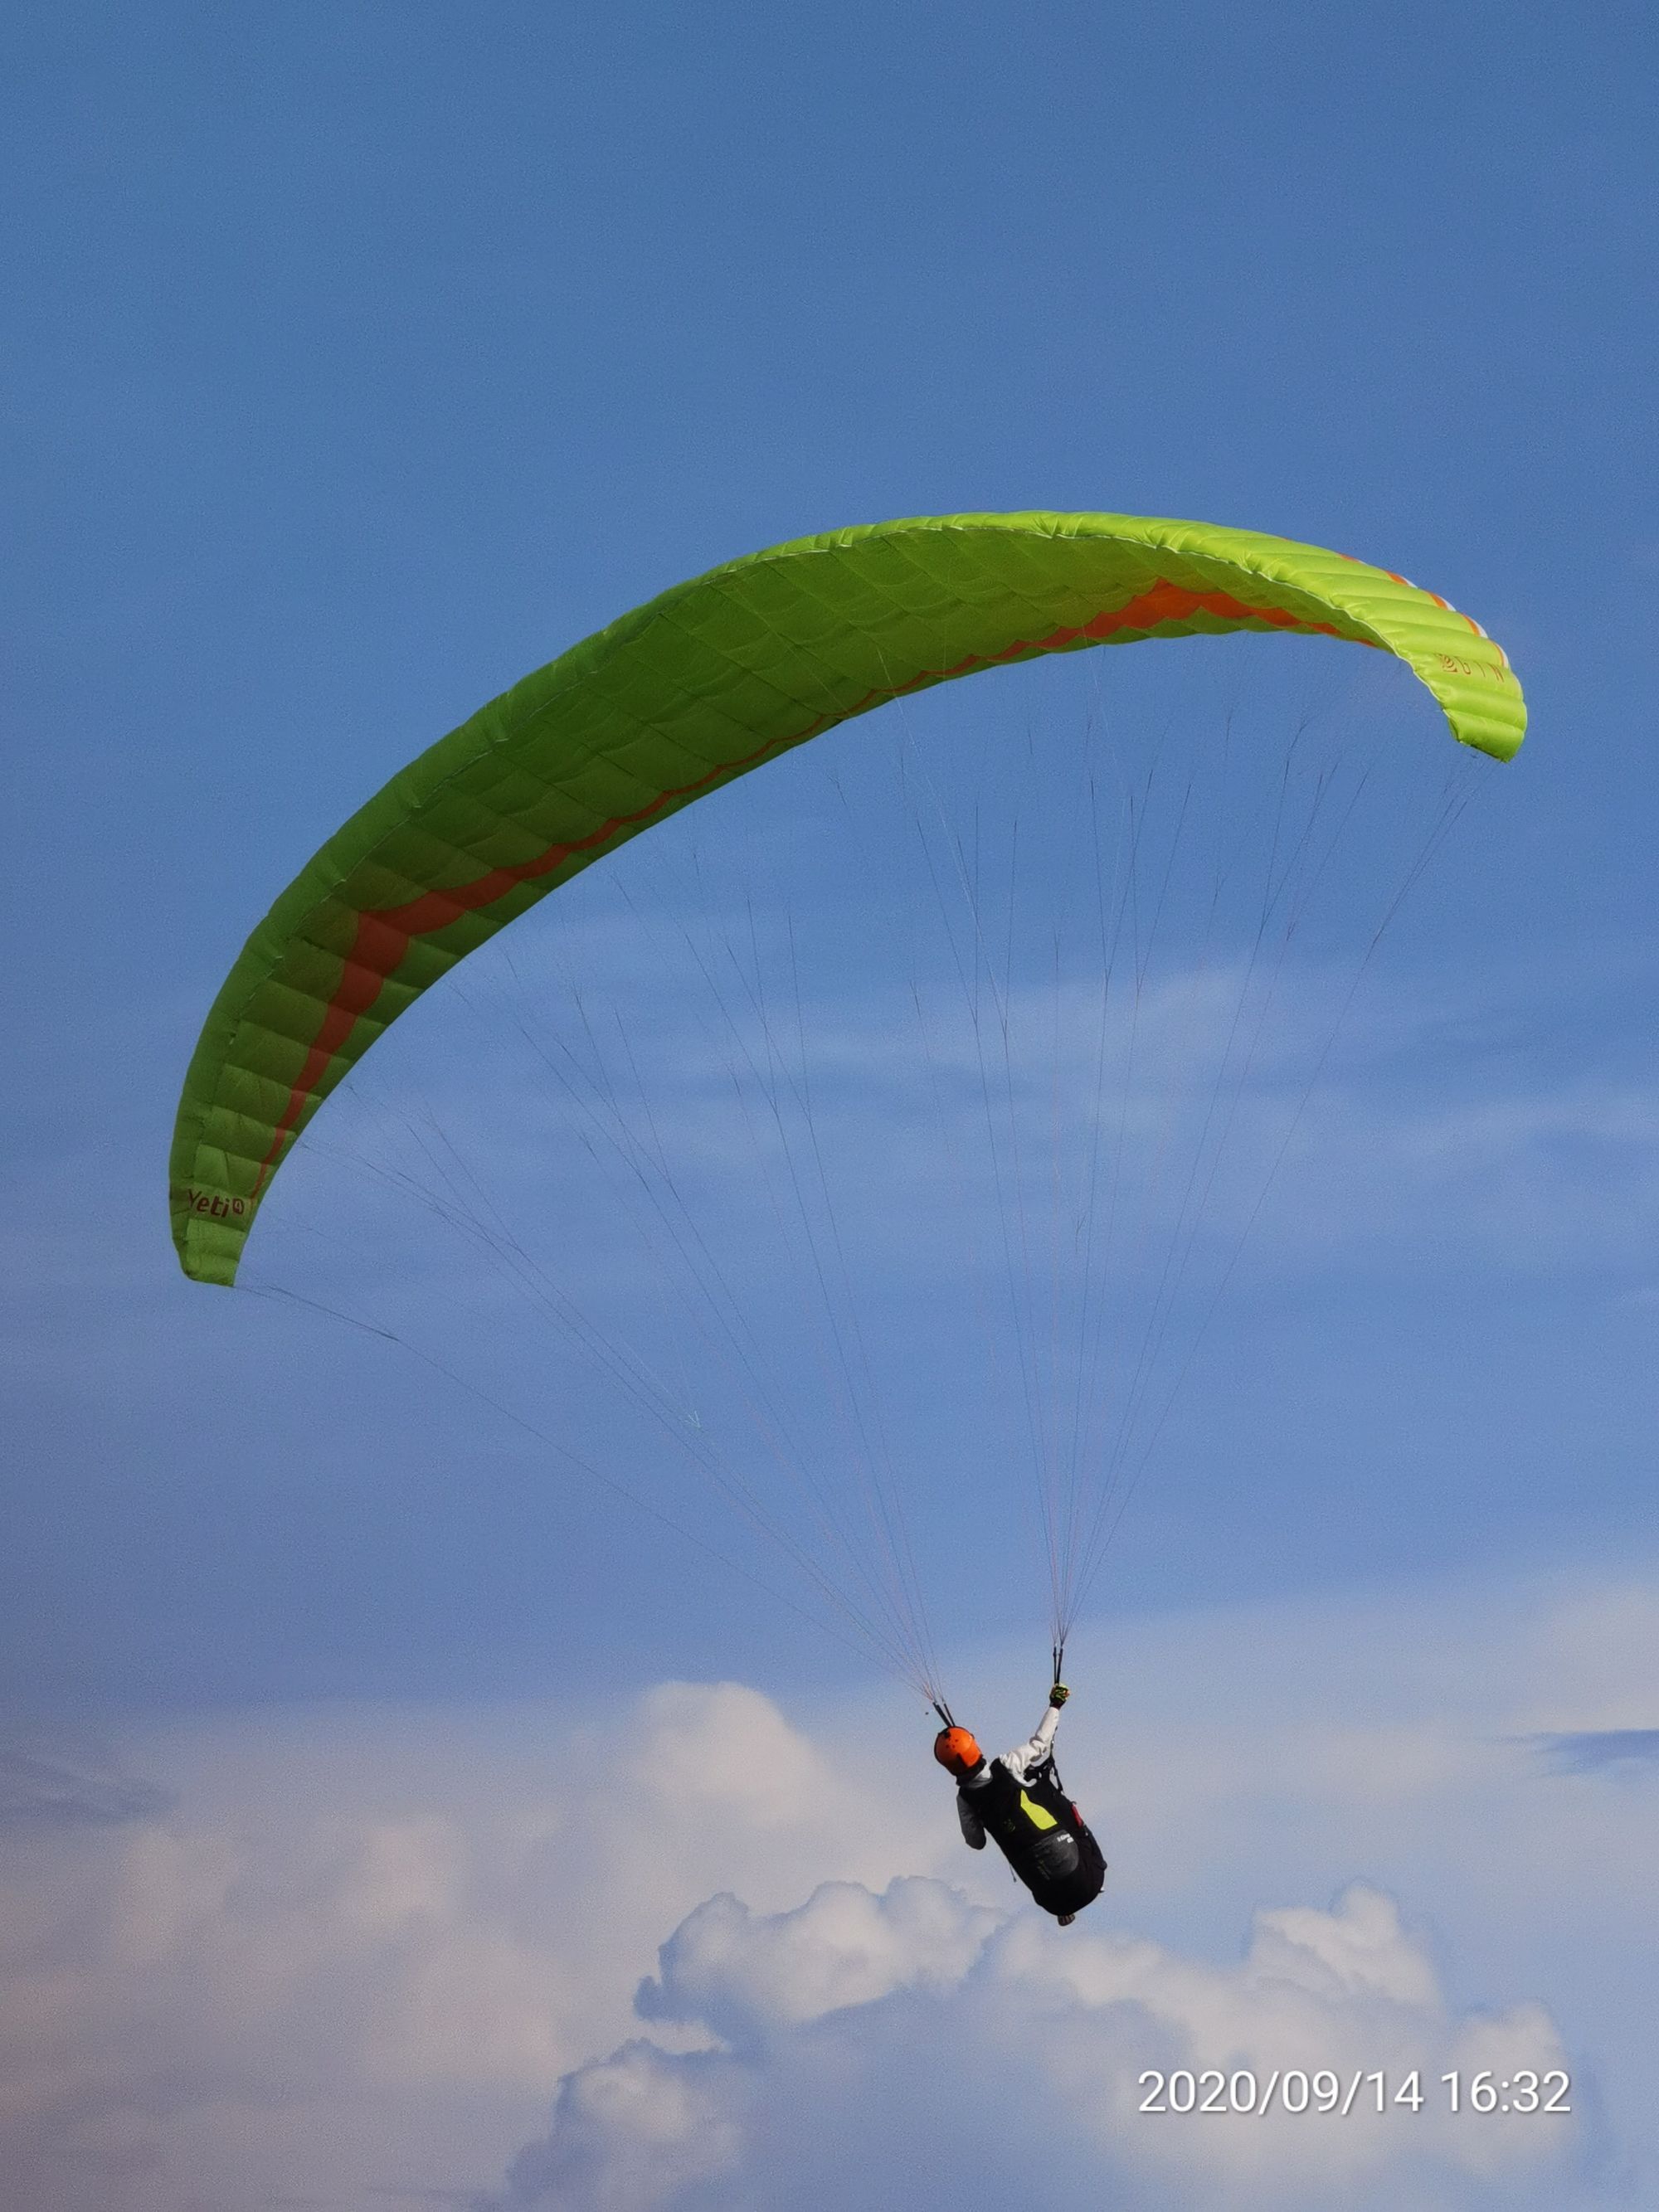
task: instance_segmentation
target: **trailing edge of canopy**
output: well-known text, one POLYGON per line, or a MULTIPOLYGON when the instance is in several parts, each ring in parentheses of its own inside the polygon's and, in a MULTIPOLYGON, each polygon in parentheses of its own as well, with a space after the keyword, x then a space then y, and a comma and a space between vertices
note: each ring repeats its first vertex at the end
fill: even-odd
POLYGON ((1437 699, 1458 741, 1506 760, 1522 743, 1526 708, 1504 653, 1470 619, 1400 576, 1311 545, 1206 524, 1113 515, 1035 513, 928 518, 843 530, 749 556, 672 589, 574 647, 490 702, 403 770, 320 848, 249 938, 212 1006, 184 1083, 171 1160, 173 1233, 185 1273, 206 1282, 233 1283, 244 1241, 272 1176, 318 1106, 392 1021, 447 969, 561 883, 699 796, 837 724, 896 696, 989 667, 1088 646, 1247 629, 1316 634, 1385 649, 1406 662, 1437 699))

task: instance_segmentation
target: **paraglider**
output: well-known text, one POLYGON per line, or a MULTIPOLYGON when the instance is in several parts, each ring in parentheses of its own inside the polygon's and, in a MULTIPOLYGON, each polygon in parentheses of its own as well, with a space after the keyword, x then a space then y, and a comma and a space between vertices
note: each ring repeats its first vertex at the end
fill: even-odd
POLYGON ((1061 1709, 1070 1696, 1066 1686, 1054 1683, 1040 1726, 1028 1741, 988 1761, 970 1731, 948 1720, 935 1739, 934 1758, 957 1782, 957 1812, 963 1840, 975 1850, 983 1850, 988 1834, 1039 1906, 1066 1927, 1102 1893, 1107 1869, 1100 1846, 1057 1778, 1053 1747, 1061 1709))
MULTIPOLYGON (((692 803, 858 715, 974 673, 1102 646, 1248 632, 1331 639, 1393 655, 1427 687, 1461 746, 1503 762, 1525 732, 1523 696, 1501 648, 1443 599, 1389 570, 1282 538, 1204 524, 1091 513, 930 517, 829 532, 730 562, 649 601, 521 681, 415 759, 321 847, 251 935, 210 1011, 180 1098, 171 1161, 173 1236, 187 1276, 230 1286, 273 1182, 324 1103, 416 999, 549 894, 692 803)), ((1170 1107, 1152 1149, 1178 1166, 1169 1225, 1125 1260, 1114 1226, 1133 1146, 1153 1012, 1146 967, 1188 808, 1176 804, 1169 860, 1151 867, 1146 792, 1130 795, 1127 884, 1114 915, 1101 895, 1098 1002, 1082 1091, 1091 1126, 1074 1183, 1054 1176, 1054 1253, 1076 1277, 1076 1299, 1034 1293, 1023 1214, 1016 1239, 1003 1219, 1010 1305, 1046 1308, 1050 1347, 1017 1358, 1052 1575, 1055 1662, 1110 1528, 1111 1484, 1144 1464, 1191 1352, 1167 1390, 1152 1382, 1243 1091, 1305 891, 1334 876, 1322 840, 1337 809, 1316 778, 1300 829, 1287 814, 1288 757, 1247 954, 1233 974, 1205 939, 1182 1023, 1218 1041, 1176 1141, 1170 1107), (1130 1004, 1111 1144, 1099 1134, 1119 1042, 1110 969, 1121 943, 1130 1004), (1140 1317, 1122 1324, 1111 1302, 1139 1267, 1140 1317), (1109 1386, 1095 1378, 1111 1328, 1121 1338, 1121 1368, 1109 1386), (1159 878, 1145 937, 1135 870, 1159 878), (1073 1393, 1069 1411, 1044 1413, 1042 1383, 1073 1393)), ((821 1550, 790 1537, 726 1464, 700 1411, 669 1404, 633 1352, 617 1355, 583 1320, 584 1339, 696 1464, 944 1719, 966 1839, 993 1838, 1044 1909, 1066 1920, 1099 1893, 1105 1862, 1052 1772, 1061 1689, 1029 1744, 990 1763, 948 1721, 878 1422, 801 1482, 821 1550), (863 1453, 872 1462, 857 1511, 838 1516, 833 1490, 863 1453)), ((608 1089, 592 1127, 640 1182, 717 1313, 705 1334, 753 1378, 750 1316, 724 1279, 709 1285, 701 1233, 682 1234, 681 1191, 662 1167, 659 1129, 638 1142, 608 1089)), ((993 1116, 977 980, 984 933, 975 911, 967 964, 996 1206, 1020 1208, 1029 1168, 993 1116)), ((556 1322, 569 1306, 510 1233, 463 1223, 556 1322)), ((757 1426, 776 1460, 799 1462, 786 1394, 755 1384, 757 1426)), ((1205 909, 1212 921, 1239 881, 1229 798, 1205 909)), ((837 1231, 812 1249, 818 1293, 850 1298, 854 1290, 837 1231)), ((852 1406, 872 1382, 862 1347, 836 1323, 836 1388, 852 1406)), ((787 1150, 775 1037, 749 1066, 787 1150)), ((987 981, 1006 1066, 1013 1029, 1006 969, 987 981)), ((1238 1204, 1233 1257, 1261 1197, 1238 1204)), ((464 1198, 453 1186, 436 1212, 449 1219, 464 1198)), ((1263 1192, 1289 1136, 1268 1149, 1263 1192)), ((790 1205, 807 1206, 792 1164, 790 1205)))

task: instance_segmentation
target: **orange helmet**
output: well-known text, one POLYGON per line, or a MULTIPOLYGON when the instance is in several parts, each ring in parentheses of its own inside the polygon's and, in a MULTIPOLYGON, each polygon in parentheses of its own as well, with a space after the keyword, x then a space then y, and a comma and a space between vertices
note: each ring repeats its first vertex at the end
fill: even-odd
POLYGON ((933 1749, 936 1760, 961 1779, 967 1778, 983 1764, 983 1755, 977 1741, 970 1731, 958 1726, 951 1726, 941 1730, 936 1739, 933 1749))

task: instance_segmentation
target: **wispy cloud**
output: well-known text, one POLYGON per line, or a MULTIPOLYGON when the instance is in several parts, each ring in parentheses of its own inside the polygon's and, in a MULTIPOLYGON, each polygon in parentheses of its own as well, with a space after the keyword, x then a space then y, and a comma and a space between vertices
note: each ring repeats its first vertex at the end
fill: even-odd
POLYGON ((0 1827, 106 1827, 158 1818, 173 1802, 169 1793, 156 1784, 124 1772, 112 1752, 92 1742, 65 1742, 46 1733, 0 1729, 0 1827))
POLYGON ((1532 1740, 1542 1756, 1557 1771, 1585 1774, 1620 1770, 1659 1769, 1659 1728, 1592 1730, 1565 1734, 1540 1735, 1532 1740))

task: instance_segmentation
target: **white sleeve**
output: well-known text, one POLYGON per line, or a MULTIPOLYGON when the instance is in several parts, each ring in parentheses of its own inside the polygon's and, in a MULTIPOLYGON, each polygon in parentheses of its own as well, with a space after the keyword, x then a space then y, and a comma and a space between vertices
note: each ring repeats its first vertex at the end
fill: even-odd
POLYGON ((976 1850, 983 1849, 986 1842, 986 1832, 976 1811, 971 1804, 966 1793, 959 1789, 957 1800, 960 1827, 964 1839, 969 1847, 976 1850))
POLYGON ((1060 1707, 1051 1705, 1047 1709, 1036 1731, 1026 1742, 1001 1755, 1001 1763, 1023 1783, 1033 1769, 1041 1766, 1048 1757, 1060 1714, 1060 1707))

